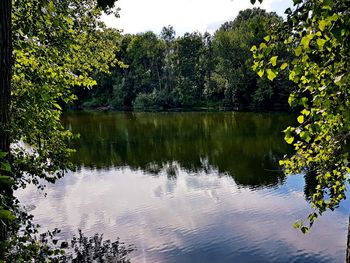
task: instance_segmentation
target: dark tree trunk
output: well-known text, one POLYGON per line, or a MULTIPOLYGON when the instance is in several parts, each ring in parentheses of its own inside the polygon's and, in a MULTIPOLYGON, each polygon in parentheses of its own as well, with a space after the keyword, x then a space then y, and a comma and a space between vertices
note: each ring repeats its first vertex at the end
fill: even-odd
POLYGON ((350 215, 349 217, 348 230, 347 240, 347 244, 346 259, 346 263, 350 263, 350 215))
MULTIPOLYGON (((12 0, 0 0, 0 151, 2 152, 9 153, 10 149, 10 118, 9 114, 10 110, 11 76, 12 66, 12 45, 11 26, 11 22, 12 0)), ((13 196, 11 187, 0 185, 1 195, 4 196, 3 203, 11 204, 13 196)), ((8 236, 8 230, 5 224, 0 224, 0 241, 6 240, 8 236)), ((1 259, 3 256, 4 251, 0 251, 1 259)), ((9 154, 7 158, 10 158, 9 154)))
POLYGON ((11 10, 12 0, 1 0, 0 3, 0 151, 5 152, 9 152, 10 143, 9 134, 9 125, 10 121, 9 116, 10 101, 11 83, 11 57, 12 53, 11 22, 11 10))

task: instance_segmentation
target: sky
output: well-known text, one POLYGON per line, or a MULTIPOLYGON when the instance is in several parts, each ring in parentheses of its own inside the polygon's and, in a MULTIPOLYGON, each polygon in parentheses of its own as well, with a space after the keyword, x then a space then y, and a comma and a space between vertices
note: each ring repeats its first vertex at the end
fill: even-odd
MULTIPOLYGON (((131 33, 133 34, 150 30, 159 34, 163 26, 171 25, 174 27, 177 36, 182 35, 187 32, 198 31, 202 33, 206 31, 212 33, 219 28, 222 23, 232 20, 236 17, 240 10, 253 7, 249 0, 118 0, 117 7, 121 8, 120 14, 120 18, 116 18, 112 15, 108 16, 104 15, 102 19, 106 22, 107 26, 115 28, 122 29, 124 33, 131 33)), ((256 7, 260 7, 270 11, 274 11, 283 16, 284 10, 292 5, 292 0, 264 0, 262 4, 255 4, 256 7)))

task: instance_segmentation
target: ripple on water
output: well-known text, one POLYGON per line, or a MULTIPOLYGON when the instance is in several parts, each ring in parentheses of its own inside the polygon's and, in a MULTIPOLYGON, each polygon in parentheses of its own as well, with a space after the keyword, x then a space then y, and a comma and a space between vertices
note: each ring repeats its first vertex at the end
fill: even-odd
MULTIPOLYGON (((255 189, 237 186, 231 177, 226 176, 189 174, 179 168, 177 179, 169 183, 165 175, 155 177, 136 171, 125 169, 117 169, 100 172, 97 177, 94 171, 86 171, 85 175, 74 178, 64 178, 60 184, 49 186, 49 196, 45 199, 35 191, 22 193, 22 199, 36 206, 33 212, 38 223, 49 226, 62 228, 65 236, 75 233, 79 227, 91 235, 97 232, 104 233, 106 238, 114 239, 118 236, 127 243, 134 243, 137 247, 137 251, 131 255, 133 262, 185 262, 338 262, 342 262, 346 240, 347 215, 340 213, 334 213, 322 218, 310 235, 305 237, 292 228, 293 221, 306 215, 308 205, 304 199, 302 184, 299 188, 282 185, 278 187, 255 189)), ((84 169, 79 173, 85 173, 84 169)))

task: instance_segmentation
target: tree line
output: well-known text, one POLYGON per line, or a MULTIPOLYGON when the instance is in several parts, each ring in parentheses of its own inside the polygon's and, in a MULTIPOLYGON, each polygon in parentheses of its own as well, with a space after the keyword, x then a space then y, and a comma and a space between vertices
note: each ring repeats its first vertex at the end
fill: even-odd
MULTIPOLYGON (((118 110, 133 109, 139 110, 150 109, 192 108, 197 107, 223 107, 229 109, 265 111, 278 110, 285 110, 289 108, 287 101, 293 85, 288 79, 288 75, 281 75, 272 82, 261 78, 252 70, 253 62, 251 47, 260 43, 267 36, 272 25, 282 24, 283 19, 275 13, 258 8, 241 11, 237 17, 232 21, 224 23, 214 34, 194 32, 177 37, 172 26, 164 27, 159 35, 149 31, 133 35, 129 34, 121 35, 118 43, 118 60, 124 62, 124 67, 119 65, 113 68, 111 74, 99 74, 97 87, 89 92, 76 88, 76 94, 80 100, 73 106, 80 108, 92 108, 105 107, 118 110)), ((283 57, 289 56, 281 47, 277 52, 283 57)))

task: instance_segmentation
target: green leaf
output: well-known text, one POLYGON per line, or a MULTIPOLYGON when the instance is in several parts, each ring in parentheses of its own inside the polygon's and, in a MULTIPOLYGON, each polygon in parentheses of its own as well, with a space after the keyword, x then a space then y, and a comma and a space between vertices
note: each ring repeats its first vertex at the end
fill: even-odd
POLYGON ((267 78, 271 81, 272 81, 277 77, 277 73, 271 69, 269 69, 265 72, 267 72, 267 78))
POLYGON ((305 116, 301 115, 297 118, 297 120, 300 124, 304 123, 304 117, 305 116))
POLYGON ((258 74, 260 78, 262 78, 264 74, 264 70, 262 69, 258 71, 257 74, 258 74))
POLYGON ((270 61, 272 65, 272 66, 276 66, 277 62, 278 56, 275 56, 271 57, 270 61))
POLYGON ((302 131, 300 134, 300 138, 309 143, 311 139, 310 133, 306 131, 302 131))
POLYGON ((290 127, 288 127, 288 128, 284 130, 285 136, 284 138, 285 140, 288 144, 292 144, 294 140, 294 135, 293 137, 292 133, 294 130, 294 128, 290 127))
POLYGON ((254 45, 253 45, 250 50, 252 52, 253 52, 257 51, 257 47, 254 45))
POLYGON ((284 138, 285 140, 288 144, 292 144, 294 140, 294 137, 290 136, 291 137, 286 137, 284 138))
POLYGON ((268 46, 264 43, 260 43, 259 48, 262 49, 266 49, 267 47, 268 46))
POLYGON ((11 172, 12 170, 10 164, 6 162, 2 162, 1 165, 1 170, 8 172, 11 172))
POLYGON ((301 99, 299 103, 301 105, 305 108, 307 107, 308 99, 309 98, 304 97, 302 98, 301 99))
POLYGON ((301 39, 301 43, 305 48, 309 48, 310 41, 311 41, 313 37, 314 36, 309 34, 305 36, 301 39))
POLYGON ((294 49, 295 54, 298 58, 302 53, 302 51, 303 51, 301 46, 298 46, 298 47, 294 49))
POLYGON ((12 177, 8 176, 4 176, 0 175, 0 183, 3 184, 10 185, 14 185, 15 183, 15 182, 12 177))
POLYGON ((310 113, 311 112, 306 109, 305 109, 301 111, 301 115, 302 114, 306 116, 308 116, 310 113))
POLYGON ((16 218, 11 211, 7 210, 2 210, 4 209, 0 210, 0 219, 15 220, 16 218))
POLYGON ((296 97, 294 93, 291 93, 288 99, 288 103, 290 107, 292 107, 296 106, 296 97))
POLYGON ((316 40, 317 45, 322 49, 327 41, 327 40, 319 38, 316 40))
POLYGON ((54 104, 53 103, 54 107, 58 109, 58 110, 62 110, 61 106, 59 104, 55 103, 54 104))
POLYGON ((327 10, 333 11, 332 10, 332 6, 330 5, 322 5, 322 9, 327 10))
POLYGON ((319 23, 319 29, 322 31, 324 31, 326 26, 327 26, 327 21, 325 20, 321 20, 319 23))
POLYGON ((267 42, 269 42, 271 38, 268 34, 268 36, 264 37, 264 40, 267 42))
POLYGON ((280 68, 282 70, 286 69, 288 66, 288 62, 287 64, 286 62, 282 64, 280 68))

